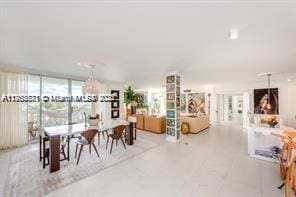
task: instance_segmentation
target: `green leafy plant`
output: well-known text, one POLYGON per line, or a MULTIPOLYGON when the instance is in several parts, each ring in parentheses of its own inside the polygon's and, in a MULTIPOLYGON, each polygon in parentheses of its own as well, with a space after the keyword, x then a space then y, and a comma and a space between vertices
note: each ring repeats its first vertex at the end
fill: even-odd
POLYGON ((136 98, 136 94, 135 91, 130 87, 132 86, 127 86, 129 87, 125 90, 124 95, 124 102, 126 105, 126 106, 133 102, 133 100, 134 102, 136 98))

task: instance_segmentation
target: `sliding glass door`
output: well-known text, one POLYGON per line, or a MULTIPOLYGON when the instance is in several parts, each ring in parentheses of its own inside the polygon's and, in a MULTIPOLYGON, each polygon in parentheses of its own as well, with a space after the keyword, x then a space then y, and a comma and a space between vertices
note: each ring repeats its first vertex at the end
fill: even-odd
MULTIPOLYGON (((71 105, 71 122, 76 123, 83 123, 84 121, 84 111, 87 115, 91 114, 91 103, 77 102, 72 102, 71 105)), ((82 96, 83 94, 82 87, 84 84, 84 82, 80 81, 72 81, 71 84, 71 92, 72 96, 76 97, 77 96, 82 96)))
MULTIPOLYGON (((40 102, 37 102, 37 99, 36 102, 29 102, 28 105, 28 122, 33 122, 33 125, 40 125, 40 102)), ((40 76, 33 75, 29 75, 28 78, 28 95, 31 96, 36 96, 36 99, 39 95, 40 97, 40 76)))
POLYGON ((46 98, 50 98, 49 99, 50 102, 42 102, 42 126, 44 127, 48 126, 52 126, 64 124, 67 124, 69 120, 68 112, 69 108, 68 105, 70 104, 67 102, 54 102, 54 101, 58 96, 65 97, 69 95, 69 81, 66 79, 51 78, 47 77, 42 77, 42 97, 47 96, 46 98))
POLYGON ((85 82, 76 80, 57 78, 35 75, 28 75, 28 96, 41 96, 41 102, 32 102, 28 103, 28 121, 33 123, 37 126, 43 127, 59 125, 71 123, 84 123, 84 111, 88 117, 91 112, 91 103, 83 102, 55 102, 54 100, 59 97, 66 97, 73 96, 74 98, 77 96, 81 97, 83 94, 82 88, 85 82), (49 98, 48 102, 44 102, 44 97, 49 98))

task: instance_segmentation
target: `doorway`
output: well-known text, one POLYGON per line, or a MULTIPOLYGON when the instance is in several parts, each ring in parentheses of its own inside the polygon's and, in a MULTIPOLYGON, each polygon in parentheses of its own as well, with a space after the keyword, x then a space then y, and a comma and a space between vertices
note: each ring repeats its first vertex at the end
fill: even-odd
POLYGON ((225 125, 236 125, 243 126, 244 124, 244 115, 246 108, 246 106, 244 106, 246 102, 244 98, 244 94, 222 94, 218 96, 219 101, 218 102, 219 116, 219 120, 220 124, 225 125))

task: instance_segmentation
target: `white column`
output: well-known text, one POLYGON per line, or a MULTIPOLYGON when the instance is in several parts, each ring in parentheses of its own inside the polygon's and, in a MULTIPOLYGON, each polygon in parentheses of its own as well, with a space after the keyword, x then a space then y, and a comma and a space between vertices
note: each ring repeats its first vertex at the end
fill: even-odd
POLYGON ((180 117, 180 76, 175 71, 168 74, 167 73, 166 80, 166 137, 167 141, 176 142, 180 141, 180 126, 181 122, 180 117))

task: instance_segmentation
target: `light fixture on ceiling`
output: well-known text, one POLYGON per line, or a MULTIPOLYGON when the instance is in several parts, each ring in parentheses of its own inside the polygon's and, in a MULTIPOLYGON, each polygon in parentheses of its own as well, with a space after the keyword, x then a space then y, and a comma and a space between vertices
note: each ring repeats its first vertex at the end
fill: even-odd
POLYGON ((230 34, 229 35, 231 40, 235 40, 238 39, 238 29, 235 28, 230 30, 230 34))
POLYGON ((266 107, 268 111, 269 110, 271 109, 270 96, 270 79, 272 75, 273 74, 269 73, 265 75, 268 77, 268 99, 266 107))
MULTIPOLYGON (((95 79, 93 75, 94 71, 94 69, 96 65, 92 64, 88 64, 87 66, 91 69, 91 73, 90 77, 86 80, 84 85, 82 87, 83 93, 85 94, 98 95, 99 93, 100 86, 99 82, 95 79)), ((86 65, 85 63, 84 66, 86 65)))

